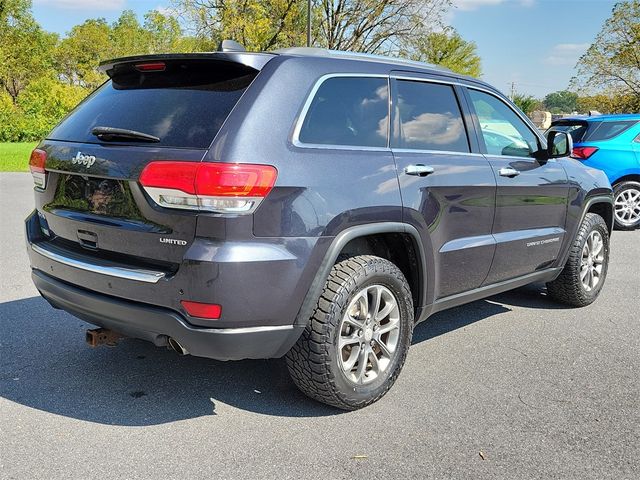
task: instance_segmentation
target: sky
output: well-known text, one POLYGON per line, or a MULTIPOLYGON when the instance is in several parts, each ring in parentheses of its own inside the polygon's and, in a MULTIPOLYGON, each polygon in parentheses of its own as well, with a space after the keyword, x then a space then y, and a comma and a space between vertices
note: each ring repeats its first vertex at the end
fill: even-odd
MULTIPOLYGON (((518 93, 528 94, 540 98, 551 92, 566 89, 571 78, 575 74, 575 64, 592 42, 611 12, 616 0, 453 0, 454 4, 444 21, 455 27, 464 39, 475 42, 482 61, 483 79, 508 94, 513 82, 518 93)), ((167 8, 170 0, 33 0, 33 13, 44 29, 64 35, 73 26, 89 18, 102 17, 111 22, 115 20, 124 9, 133 9, 140 17, 149 10, 167 8)))

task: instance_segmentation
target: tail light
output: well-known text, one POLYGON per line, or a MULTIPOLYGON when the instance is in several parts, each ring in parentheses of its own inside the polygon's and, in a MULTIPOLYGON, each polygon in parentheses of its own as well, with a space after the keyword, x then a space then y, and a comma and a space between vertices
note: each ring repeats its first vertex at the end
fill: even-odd
POLYGON ((581 160, 585 160, 592 156, 597 150, 598 152, 598 147, 593 147, 588 146, 584 147, 574 147, 572 151, 571 157, 577 159, 581 160))
POLYGON ((37 187, 44 189, 46 186, 46 172, 45 170, 47 155, 45 151, 38 149, 34 149, 31 154, 30 158, 29 163, 30 170, 33 177, 34 183, 37 187))
POLYGON ((139 180, 144 189, 158 205, 169 208, 202 210, 220 213, 248 214, 253 213, 263 199, 271 191, 277 177, 277 171, 274 166, 265 165, 222 163, 165 161, 156 161, 148 164, 141 173, 139 180))

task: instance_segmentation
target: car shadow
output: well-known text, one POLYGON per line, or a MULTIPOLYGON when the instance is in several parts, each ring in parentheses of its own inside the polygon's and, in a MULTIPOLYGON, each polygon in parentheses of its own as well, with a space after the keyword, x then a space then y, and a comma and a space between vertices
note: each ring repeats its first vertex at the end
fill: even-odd
MULTIPOLYGON (((103 347, 92 349, 84 342, 85 330, 91 326, 62 311, 54 310, 40 296, 0 303, 0 396, 10 401, 47 412, 96 423, 127 426, 154 425, 215 414, 220 404, 265 415, 293 417, 313 417, 335 415, 344 412, 310 400, 297 390, 290 380, 283 359, 230 362, 222 362, 190 356, 181 357, 171 351, 134 339, 123 339, 116 348, 103 347)), ((413 343, 419 343, 510 310, 489 298, 434 315, 428 321, 416 326, 413 343)), ((514 304, 527 302, 518 299, 522 293, 512 293, 506 298, 514 304)), ((523 298, 531 301, 526 291, 523 298)))

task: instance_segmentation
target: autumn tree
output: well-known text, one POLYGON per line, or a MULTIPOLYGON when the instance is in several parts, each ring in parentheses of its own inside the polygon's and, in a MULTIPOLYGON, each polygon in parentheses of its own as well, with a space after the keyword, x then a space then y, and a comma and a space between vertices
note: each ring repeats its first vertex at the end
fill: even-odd
MULTIPOLYGON (((405 45, 410 43, 424 32, 425 26, 441 26, 442 15, 451 4, 451 0, 314 0, 312 11, 312 40, 313 46, 333 49, 372 53, 386 53, 397 52, 405 45)), ((173 6, 198 37, 213 39, 217 41, 227 38, 239 41, 249 50, 267 50, 284 47, 305 45, 306 31, 306 3, 298 0, 253 1, 227 0, 173 0, 173 6)))
POLYGON ((442 31, 434 32, 428 32, 414 40, 408 52, 403 52, 413 59, 430 63, 444 67, 458 73, 475 77, 480 77, 481 73, 481 60, 477 53, 477 47, 475 43, 466 41, 451 27, 442 31))
POLYGON ((607 19, 601 30, 588 50, 579 60, 576 66, 577 70, 577 75, 572 82, 574 86, 597 91, 611 91, 617 94, 630 94, 640 98, 640 0, 626 0, 618 3, 614 6, 611 17, 607 19))
POLYGON ((237 0, 174 0, 173 7, 189 26, 192 32, 197 38, 217 43, 223 39, 232 39, 241 43, 249 50, 265 50, 302 44, 305 37, 305 3, 298 0, 255 0, 251 1, 237 0))

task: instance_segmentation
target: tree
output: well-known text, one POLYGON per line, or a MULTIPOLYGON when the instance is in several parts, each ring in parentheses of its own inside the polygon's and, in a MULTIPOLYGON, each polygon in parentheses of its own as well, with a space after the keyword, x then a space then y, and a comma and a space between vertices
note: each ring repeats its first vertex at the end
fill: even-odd
POLYGON ((190 27, 197 38, 216 44, 223 39, 233 39, 243 44, 247 50, 265 50, 302 44, 305 34, 305 4, 297 0, 251 0, 174 0, 173 5, 175 9, 190 27))
POLYGON ((177 19, 173 17, 160 12, 156 10, 152 10, 145 14, 144 28, 149 35, 149 40, 148 47, 149 53, 164 53, 177 51, 181 45, 182 30, 177 19))
POLYGON ((450 28, 440 32, 434 32, 428 33, 418 38, 413 42, 412 51, 407 52, 409 57, 415 60, 427 62, 447 68, 458 73, 475 77, 480 77, 481 73, 481 60, 477 53, 477 47, 475 43, 465 41, 454 29, 450 28))
MULTIPOLYGON (((150 32, 144 29, 139 22, 135 13, 131 10, 124 10, 118 19, 112 25, 109 32, 112 47, 106 55, 112 57, 119 57, 149 53, 150 48, 151 38, 150 32)), ((104 56, 100 59, 105 60, 104 56)))
POLYGON ((607 90, 613 91, 618 94, 630 94, 640 97, 640 0, 628 0, 617 3, 613 8, 611 17, 607 19, 601 30, 588 50, 579 60, 576 66, 578 75, 572 80, 572 85, 598 91, 607 90))
POLYGON ((111 36, 111 29, 104 18, 90 19, 79 25, 74 26, 68 36, 60 42, 56 52, 57 69, 62 79, 70 85, 79 85, 88 88, 95 88, 105 79, 97 70, 98 65, 100 61, 112 57, 113 48, 111 36))
POLYGON ((30 12, 31 2, 27 0, 0 0, 0 64, 0 86, 11 98, 15 104, 20 93, 29 83, 31 79, 51 74, 52 60, 52 53, 57 40, 57 36, 43 31, 34 19, 30 12))
POLYGON ((451 3, 450 0, 322 0, 317 2, 320 13, 315 35, 314 45, 339 50, 345 50, 370 53, 393 53, 407 49, 424 33, 425 25, 434 26, 441 25, 442 16, 451 3))
POLYGON ((545 98, 543 102, 546 109, 552 113, 556 114, 565 113, 571 113, 577 110, 578 94, 568 91, 559 91, 548 94, 545 98))
POLYGON ((601 113, 608 113, 612 114, 619 113, 628 113, 632 112, 636 113, 640 112, 640 97, 630 94, 623 95, 617 94, 609 94, 601 93, 595 95, 579 97, 577 103, 577 110, 582 113, 586 113, 590 111, 597 111, 601 113))
POLYGON ((516 93, 512 99, 513 103, 523 112, 527 115, 530 115, 533 111, 538 109, 541 104, 541 102, 534 97, 529 95, 522 94, 516 93))
MULTIPOLYGON (((314 46, 340 50, 374 53, 398 52, 402 47, 409 44, 423 32, 426 25, 441 25, 442 15, 451 4, 451 0, 314 0, 312 12, 313 21, 312 36, 314 46)), ((281 47, 300 46, 304 44, 306 33, 306 3, 299 0, 173 0, 173 6, 197 37, 217 41, 227 38, 239 41, 249 50, 268 50, 281 47)))

